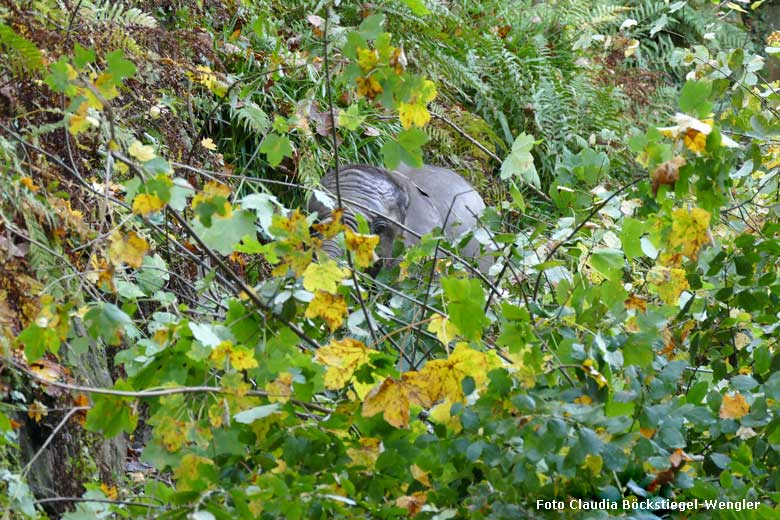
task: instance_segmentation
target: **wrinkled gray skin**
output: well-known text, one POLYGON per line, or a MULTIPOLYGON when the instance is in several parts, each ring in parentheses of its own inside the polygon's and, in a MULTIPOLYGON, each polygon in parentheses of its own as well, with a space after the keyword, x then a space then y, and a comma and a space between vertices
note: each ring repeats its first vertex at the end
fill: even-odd
MULTIPOLYGON (((412 168, 403 164, 393 171, 366 165, 348 165, 340 168, 339 182, 345 211, 343 219, 345 224, 354 230, 358 227, 354 213, 360 213, 369 224, 371 232, 381 238, 375 253, 386 263, 392 262, 392 247, 395 239, 402 239, 407 246, 418 242, 417 236, 392 223, 399 222, 419 235, 423 235, 438 227, 444 229, 444 234, 451 243, 476 226, 478 217, 483 212, 485 205, 480 195, 458 174, 448 169, 427 165, 420 168, 412 168)), ((321 222, 330 219, 330 209, 312 195, 307 203, 310 212, 316 211, 321 222)), ((332 169, 321 180, 321 184, 336 203, 336 173, 332 169)), ((333 240, 326 240, 322 248, 333 258, 340 258, 344 254, 333 240)), ((475 257, 479 255, 479 245, 473 238, 462 252, 465 257, 475 257)), ((480 263, 483 270, 489 265, 484 258, 480 263)))

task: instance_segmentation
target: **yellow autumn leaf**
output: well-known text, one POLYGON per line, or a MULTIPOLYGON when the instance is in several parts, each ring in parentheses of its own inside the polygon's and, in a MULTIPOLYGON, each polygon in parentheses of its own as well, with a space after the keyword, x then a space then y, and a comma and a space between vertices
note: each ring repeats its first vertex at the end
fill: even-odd
POLYGON ((362 96, 372 100, 379 94, 383 92, 383 88, 374 77, 359 77, 356 79, 357 87, 357 92, 359 96, 362 96))
POLYGON ((118 497, 118 491, 116 486, 110 486, 104 483, 100 483, 100 489, 107 498, 111 500, 116 500, 118 497))
POLYGON ((451 408, 454 403, 448 400, 446 400, 431 409, 430 412, 429 418, 436 423, 441 424, 456 433, 460 432, 463 428, 458 415, 453 416, 451 413, 451 408))
POLYGON ((664 266, 656 265, 646 274, 646 279, 656 294, 660 297, 662 301, 668 305, 673 305, 677 303, 682 292, 690 287, 685 274, 685 270, 680 268, 671 268, 664 266))
MULTIPOLYGON (((95 86, 100 93, 101 96, 107 101, 115 98, 119 96, 119 92, 114 81, 114 77, 111 73, 105 72, 99 75, 95 81, 95 86)), ((94 107, 100 111, 102 108, 102 102, 100 106, 94 107)))
POLYGON ((381 412, 385 421, 397 428, 408 428, 410 417, 410 408, 409 387, 403 380, 399 380, 389 377, 373 388, 364 399, 362 409, 362 415, 365 417, 371 417, 381 412))
POLYGON ((723 419, 738 419, 746 415, 749 411, 750 406, 739 392, 735 392, 733 395, 725 394, 723 398, 719 412, 719 417, 723 419))
POLYGON ((378 62, 378 55, 377 51, 372 49, 358 48, 357 50, 358 60, 358 64, 364 72, 368 72, 376 66, 378 62))
POLYGON ((250 348, 235 346, 230 353, 230 362, 234 369, 241 371, 259 367, 258 364, 253 352, 250 348))
POLYGON ((399 116, 401 123, 404 128, 410 128, 411 126, 422 127, 426 125, 430 121, 431 115, 425 105, 414 103, 402 103, 399 104, 399 116))
POLYGON ((346 449, 347 454, 352 460, 351 466, 362 466, 368 468, 373 468, 379 456, 384 450, 381 439, 370 437, 364 437, 359 439, 359 447, 346 449))
POLYGON ((190 453, 182 457, 177 468, 174 470, 173 475, 176 482, 178 491, 190 491, 194 489, 193 487, 201 478, 202 471, 198 466, 204 466, 215 465, 211 459, 190 453))
POLYGON ((343 208, 337 208, 331 212, 331 218, 325 222, 317 223, 312 226, 317 233, 319 233, 322 238, 327 239, 333 238, 335 236, 340 232, 345 229, 342 223, 343 208))
POLYGON ((27 412, 29 417, 37 422, 40 422, 42 418, 48 414, 48 408, 44 404, 37 400, 35 400, 28 408, 27 412))
POLYGON ((24 176, 19 179, 19 183, 21 184, 31 191, 35 192, 39 190, 39 188, 30 177, 26 176, 24 176))
POLYGON ((132 209, 133 213, 144 216, 147 216, 164 208, 165 202, 155 194, 142 193, 135 196, 133 200, 132 209))
POLYGON ((597 455, 588 454, 585 459, 583 467, 590 469, 593 475, 598 476, 600 475, 603 467, 603 458, 597 455))
POLYGON ((265 390, 268 394, 268 398, 270 402, 277 402, 286 403, 290 398, 292 394, 293 375, 288 372, 281 372, 274 381, 270 382, 265 385, 265 390))
POLYGON ((599 388, 602 388, 608 384, 608 382, 604 375, 596 368, 595 363, 593 359, 586 359, 581 365, 581 367, 591 378, 595 380, 599 388))
POLYGON ((434 333, 442 344, 446 347, 454 338, 458 333, 457 327, 447 318, 439 314, 435 314, 428 324, 427 329, 430 332, 434 333))
POLYGON ((82 102, 78 109, 73 113, 70 116, 68 120, 68 128, 70 133, 75 136, 89 128, 91 124, 90 120, 88 118, 87 113, 89 106, 87 102, 82 102))
POLYGON ((708 231, 711 215, 709 212, 701 208, 694 208, 690 210, 683 208, 677 208, 672 213, 672 227, 669 239, 670 246, 675 250, 692 260, 696 260, 699 252, 703 245, 709 241, 708 231))
POLYGON ((347 247, 354 255, 355 263, 360 267, 364 268, 369 266, 374 260, 374 250, 380 240, 378 236, 374 235, 365 235, 354 233, 348 227, 345 231, 345 243, 347 247))
POLYGON ((201 144, 204 148, 210 151, 213 151, 217 149, 217 147, 212 138, 206 138, 202 139, 201 144))
POLYGON ((332 340, 328 345, 317 350, 314 358, 316 362, 326 366, 325 385, 329 390, 341 389, 347 384, 356 370, 369 361, 370 354, 377 351, 368 348, 361 341, 350 338, 345 338, 341 340, 332 340))
POLYGON ((322 318, 328 326, 332 333, 342 325, 344 316, 348 313, 348 308, 345 300, 342 295, 335 295, 322 291, 317 291, 314 298, 309 303, 305 312, 305 316, 310 319, 318 317, 322 318))
POLYGON ((422 390, 419 395, 422 399, 421 405, 429 407, 437 401, 447 398, 454 402, 463 402, 465 398, 462 389, 462 382, 465 377, 472 377, 478 389, 487 382, 487 374, 490 370, 502 366, 502 362, 493 352, 486 354, 470 348, 467 343, 458 343, 450 356, 446 359, 439 359, 430 361, 417 373, 412 372, 405 374, 412 378, 416 387, 422 390))
POLYGON ((319 263, 310 263, 303 273, 303 285, 305 289, 311 292, 322 291, 335 294, 342 280, 349 276, 349 270, 338 266, 336 262, 330 259, 327 259, 319 263))
POLYGON ((437 93, 434 81, 428 80, 424 80, 422 86, 415 96, 417 102, 425 105, 430 102, 436 97, 437 93))
POLYGON ((414 479, 421 483, 426 487, 431 487, 430 479, 429 477, 430 473, 425 471, 416 464, 410 465, 410 471, 414 479))
POLYGON ((132 157, 136 159, 141 162, 146 162, 155 158, 156 155, 154 149, 151 145, 144 145, 139 141, 135 140, 131 145, 128 150, 128 154, 132 157))
POLYGON ((149 249, 149 243, 144 239, 132 231, 125 235, 118 231, 111 235, 109 250, 109 254, 112 264, 117 265, 126 264, 131 267, 136 268, 141 268, 143 258, 149 249))

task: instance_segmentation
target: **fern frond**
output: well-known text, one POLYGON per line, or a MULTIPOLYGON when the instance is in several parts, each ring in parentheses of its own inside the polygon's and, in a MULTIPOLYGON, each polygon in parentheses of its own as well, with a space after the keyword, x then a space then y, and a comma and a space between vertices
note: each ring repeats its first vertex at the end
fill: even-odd
POLYGON ((33 43, 14 32, 12 28, 3 23, 0 23, 0 46, 6 50, 9 58, 18 58, 8 60, 8 65, 18 72, 24 70, 31 72, 37 72, 43 68, 43 62, 41 52, 33 43))
POLYGON ((93 24, 113 24, 122 27, 129 27, 134 26, 152 28, 157 27, 157 21, 153 16, 135 7, 126 8, 125 3, 108 0, 94 2, 84 1, 85 15, 93 24))

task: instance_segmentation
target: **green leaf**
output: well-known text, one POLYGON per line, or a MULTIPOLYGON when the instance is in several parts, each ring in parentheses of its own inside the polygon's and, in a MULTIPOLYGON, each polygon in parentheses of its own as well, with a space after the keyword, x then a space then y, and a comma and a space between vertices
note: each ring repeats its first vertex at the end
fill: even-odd
POLYGON ((74 50, 74 65, 79 69, 83 69, 85 65, 89 64, 94 62, 96 57, 94 49, 87 49, 83 47, 78 43, 75 43, 74 50))
POLYGON ((44 80, 49 87, 56 92, 63 93, 68 89, 70 85, 68 63, 66 59, 62 56, 58 61, 51 64, 49 68, 49 73, 44 80))
POLYGON ((533 136, 531 136, 523 132, 517 136, 512 146, 512 150, 502 164, 501 169, 500 177, 505 180, 514 177, 518 177, 526 183, 539 188, 541 187, 539 176, 534 163, 533 157, 530 152, 535 143, 533 136))
POLYGON ((641 246, 641 237, 646 232, 644 222, 630 217, 626 217, 623 221, 623 225, 620 234, 620 238, 626 258, 630 260, 644 256, 641 246))
POLYGON ((351 131, 356 131, 362 124, 366 118, 366 115, 361 115, 357 104, 353 104, 346 110, 342 110, 339 114, 338 121, 338 125, 351 131))
POLYGON ((259 151, 262 153, 266 154, 269 163, 273 168, 279 165, 284 157, 288 157, 292 156, 293 150, 290 140, 287 136, 282 136, 276 133, 271 133, 266 136, 261 145, 259 151))
POLYGON ((131 318, 124 312, 115 305, 110 303, 103 303, 90 309, 84 317, 84 322, 90 335, 95 339, 101 338, 110 345, 119 345, 122 335, 126 328, 133 326, 131 318))
POLYGON ((479 280, 455 278, 442 278, 442 286, 445 292, 447 303, 447 310, 451 320, 466 339, 477 340, 481 337, 483 326, 487 325, 489 321, 484 313, 485 297, 479 280))
POLYGON ((430 14, 430 12, 423 2, 422 0, 401 0, 412 12, 414 14, 418 16, 424 16, 430 14))
POLYGON ((377 38, 382 31, 382 25, 384 24, 385 18, 384 14, 380 13, 376 13, 365 18, 361 23, 359 29, 362 35, 368 40, 373 40, 377 38))
POLYGON ((603 248, 593 252, 591 258, 591 264, 594 269, 610 281, 616 281, 621 279, 623 274, 624 258, 623 252, 619 250, 610 248, 603 248))
POLYGON ((121 84, 124 79, 133 76, 136 71, 136 66, 130 61, 124 58, 124 54, 122 50, 116 50, 106 55, 106 60, 108 64, 107 70, 112 76, 112 82, 116 85, 121 84))
POLYGON ((24 345, 24 351, 29 363, 41 358, 47 351, 56 353, 61 342, 55 329, 39 327, 36 323, 32 323, 20 333, 17 339, 20 344, 24 345))
POLYGON ((237 422, 244 424, 250 424, 257 420, 264 418, 271 415, 279 409, 279 403, 272 403, 274 404, 265 405, 252 408, 235 414, 233 418, 237 422))
POLYGON ((429 139, 425 132, 417 128, 410 128, 399 133, 396 139, 387 141, 382 147, 381 151, 385 166, 389 169, 394 169, 402 162, 414 167, 421 167, 423 164, 422 149, 421 148, 429 139))
POLYGON ((198 220, 194 220, 192 223, 193 228, 206 245, 223 255, 229 255, 234 251, 234 247, 246 236, 255 234, 255 218, 252 212, 241 210, 233 212, 230 218, 214 217, 210 227, 206 227, 198 220))
MULTIPOLYGON (((87 415, 86 428, 91 431, 102 432, 107 437, 112 437, 122 432, 131 433, 135 430, 138 419, 137 411, 132 405, 133 399, 108 395, 95 395, 93 405, 87 415)), ((126 381, 119 379, 113 387, 117 390, 132 390, 132 388, 126 381)))
POLYGON ((699 118, 707 117, 711 113, 713 105, 708 99, 711 93, 712 85, 710 82, 700 81, 687 81, 680 91, 679 107, 681 111, 699 118))

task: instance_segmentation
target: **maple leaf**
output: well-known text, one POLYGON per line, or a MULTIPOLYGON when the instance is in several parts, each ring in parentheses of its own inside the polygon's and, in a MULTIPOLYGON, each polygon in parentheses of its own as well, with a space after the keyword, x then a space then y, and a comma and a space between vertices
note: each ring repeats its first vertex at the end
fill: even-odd
POLYGON ((383 88, 374 77, 357 77, 356 82, 358 87, 357 90, 358 95, 372 100, 379 94, 383 93, 383 88))
POLYGON ((427 326, 427 331, 434 333, 442 344, 446 347, 454 338, 458 333, 457 327, 449 321, 449 319, 439 314, 434 314, 427 326))
POLYGON ((664 303, 668 305, 672 305, 676 304, 681 293, 690 287, 686 277, 685 270, 680 268, 671 268, 664 266, 655 266, 646 274, 646 279, 664 303))
POLYGON ((413 387, 403 380, 399 380, 388 376, 384 381, 375 386, 364 399, 362 409, 362 416, 371 417, 381 412, 385 421, 397 428, 408 428, 410 417, 410 391, 413 387))
POLYGON ((735 392, 733 395, 725 394, 723 398, 719 412, 719 417, 723 419, 738 419, 746 415, 749 411, 750 406, 739 392, 735 392))
POLYGON ((335 236, 340 232, 345 229, 342 222, 343 208, 337 208, 331 212, 331 218, 326 222, 317 223, 312 226, 324 239, 329 239, 335 236))
POLYGON ((332 294, 336 293, 339 285, 349 274, 349 270, 338 266, 336 262, 327 258, 325 261, 318 263, 310 263, 303 273, 303 285, 306 290, 313 292, 320 291, 324 291, 332 294))
POLYGON ((111 243, 109 247, 109 255, 113 265, 117 265, 125 264, 136 269, 141 267, 143 258, 149 249, 149 243, 133 231, 123 236, 120 231, 113 233, 111 237, 111 243))
POLYGON ((375 260, 374 250, 380 240, 378 236, 374 235, 367 235, 359 234, 352 232, 348 227, 345 231, 345 243, 348 249, 355 254, 355 263, 360 267, 364 268, 369 266, 375 260))
POLYGON ((409 128, 413 126, 422 127, 426 125, 430 120, 431 116, 429 111, 424 105, 417 103, 405 103, 401 102, 398 109, 401 123, 404 128, 409 128))
POLYGON ((277 402, 286 403, 290 399, 292 392, 293 375, 288 372, 281 372, 274 381, 270 382, 265 385, 265 390, 268 394, 268 398, 270 402, 277 402))
POLYGON ((133 200, 132 209, 133 213, 144 216, 145 217, 160 210, 165 207, 165 202, 155 194, 142 193, 135 196, 133 200))
POLYGON ((139 141, 135 140, 132 144, 128 149, 128 154, 136 159, 141 162, 146 162, 151 160, 155 158, 156 156, 154 149, 151 145, 144 145, 139 141))
POLYGON ((456 433, 462 431, 462 425, 458 415, 452 415, 451 410, 453 404, 450 400, 446 400, 431 409, 429 417, 432 421, 445 426, 456 433))
POLYGON ((707 211, 701 208, 694 208, 690 210, 683 208, 677 208, 672 213, 672 228, 669 240, 670 246, 692 260, 696 260, 698 256, 698 252, 705 243, 709 241, 708 231, 711 214, 707 211))
POLYGON ((373 49, 357 48, 358 64, 364 72, 368 72, 374 68, 377 65, 379 56, 376 50, 373 49))
POLYGON ((317 350, 314 360, 327 367, 324 380, 326 388, 333 390, 343 388, 351 378, 355 370, 369 361, 370 354, 377 351, 368 348, 361 341, 350 338, 346 338, 342 340, 332 340, 328 345, 317 350))
POLYGON ((32 405, 29 406, 28 411, 28 416, 37 422, 40 422, 42 418, 48 414, 48 408, 44 404, 37 400, 35 400, 32 405))
POLYGON ((223 363, 226 358, 229 359, 231 366, 235 369, 240 371, 258 367, 257 361, 252 350, 248 348, 235 345, 230 340, 224 340, 217 345, 212 351, 209 358, 216 363, 223 363))
POLYGON ((203 138, 201 142, 201 146, 207 150, 212 151, 216 150, 218 148, 217 147, 212 138, 203 138))
POLYGON ((326 323, 332 333, 341 326, 343 322, 343 318, 348 312, 346 301, 342 295, 335 295, 322 291, 317 291, 314 298, 308 304, 305 314, 307 318, 321 317, 326 323))

